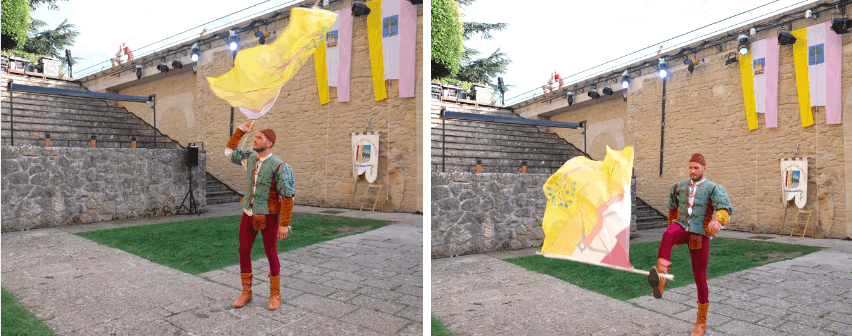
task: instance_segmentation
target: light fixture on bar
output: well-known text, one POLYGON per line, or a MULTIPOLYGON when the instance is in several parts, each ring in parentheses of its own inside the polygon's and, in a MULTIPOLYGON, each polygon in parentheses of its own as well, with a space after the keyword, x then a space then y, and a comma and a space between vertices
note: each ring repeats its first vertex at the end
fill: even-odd
POLYGON ((838 34, 844 34, 849 33, 852 28, 852 19, 846 18, 836 18, 831 21, 831 30, 838 34))
POLYGON ((598 92, 591 90, 590 90, 587 95, 591 98, 593 99, 597 99, 600 98, 600 94, 598 92))
POLYGON ((668 71, 668 67, 665 58, 659 58, 659 61, 657 69, 660 78, 665 78, 668 76, 669 72, 668 71))
POLYGON ((602 89, 602 93, 605 95, 613 95, 614 92, 613 91, 610 87, 605 87, 602 89))
POLYGON ((572 91, 568 91, 566 97, 567 95, 567 102, 570 107, 573 103, 574 97, 573 98, 574 94, 572 91))
POLYGON ((136 74, 137 79, 141 79, 142 75, 142 65, 137 65, 135 66, 136 74))
POLYGON ((228 40, 229 48, 232 51, 236 51, 238 47, 239 41, 239 39, 237 35, 236 29, 231 29, 229 32, 229 36, 228 40))
POLYGON ((173 60, 172 64, 171 64, 173 69, 181 69, 182 67, 182 63, 178 60, 173 60))
POLYGON ((747 55, 749 52, 750 47, 750 43, 747 35, 739 35, 738 38, 738 45, 737 49, 741 55, 747 55))
POLYGON ((169 70, 168 66, 165 64, 160 64, 155 68, 161 72, 168 72, 169 70))
POLYGON ((200 49, 197 42, 193 44, 191 50, 191 58, 193 62, 197 62, 199 58, 200 50, 200 49))
POLYGON ((796 43, 797 39, 797 38, 790 33, 788 32, 779 32, 777 40, 778 40, 778 45, 791 45, 796 43))
POLYGON ((622 77, 621 84, 623 89, 627 89, 629 86, 629 74, 627 70, 626 69, 622 75, 622 77))
POLYGON ((362 3, 356 3, 352 5, 352 15, 355 16, 364 16, 369 15, 371 11, 369 7, 362 3))

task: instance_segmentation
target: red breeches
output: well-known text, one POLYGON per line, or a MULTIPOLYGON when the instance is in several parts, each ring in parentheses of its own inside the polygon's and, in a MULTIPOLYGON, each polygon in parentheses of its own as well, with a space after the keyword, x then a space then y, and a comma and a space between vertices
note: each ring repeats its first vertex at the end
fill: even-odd
MULTIPOLYGON (((239 256, 241 273, 252 273, 251 260, 251 251, 258 232, 252 228, 252 217, 244 213, 240 222, 239 235, 239 256)), ((280 265, 277 250, 277 242, 279 223, 279 215, 266 215, 267 221, 266 229, 262 231, 262 239, 267 258, 270 266, 270 272, 271 276, 278 276, 280 271, 280 265)))
MULTIPOLYGON (((689 250, 692 264, 693 273, 697 289, 699 303, 709 303, 709 296, 706 273, 709 257, 709 238, 703 235, 702 248, 699 250, 689 250)), ((662 258, 671 261, 671 250, 674 245, 679 245, 688 243, 690 234, 677 223, 672 223, 664 233, 658 252, 658 258, 662 258)))

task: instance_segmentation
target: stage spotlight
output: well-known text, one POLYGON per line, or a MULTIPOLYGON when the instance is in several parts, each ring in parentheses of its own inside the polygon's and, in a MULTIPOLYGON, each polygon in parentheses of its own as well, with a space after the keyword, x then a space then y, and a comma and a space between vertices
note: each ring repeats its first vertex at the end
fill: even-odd
POLYGON ((597 99, 600 98, 600 94, 598 92, 594 91, 589 91, 588 94, 589 97, 593 99, 597 99))
POLYGON ((232 51, 236 51, 238 47, 239 37, 238 39, 237 33, 235 29, 231 29, 229 33, 228 43, 229 45, 229 49, 232 51))
POLYGON ((669 75, 667 64, 664 58, 659 58, 659 63, 657 69, 660 78, 665 78, 669 75))
POLYGON ((733 55, 729 55, 728 59, 726 60, 725 65, 728 65, 739 62, 737 57, 733 55))
POLYGON ((621 86, 622 84, 623 89, 627 89, 629 86, 629 75, 628 71, 624 71, 624 72, 622 75, 621 86))
POLYGON ((270 36, 270 32, 265 32, 257 31, 254 35, 259 38, 259 44, 263 45, 268 37, 270 36))
POLYGON ((790 45, 795 44, 797 40, 795 36, 794 37, 791 33, 785 32, 779 32, 778 37, 778 45, 790 45))
POLYGON ((156 67, 160 72, 168 72, 169 70, 168 66, 165 64, 161 64, 156 67))
POLYGON ((574 97, 573 99, 574 93, 569 91, 568 93, 567 91, 567 101, 569 106, 571 106, 573 103, 574 97))
POLYGON ((846 18, 837 18, 832 20, 831 28, 835 33, 840 34, 844 34, 849 33, 850 29, 852 29, 852 19, 846 18))
POLYGON ((689 66, 688 67, 687 70, 688 68, 689 73, 693 73, 695 66, 698 62, 698 60, 691 60, 687 58, 687 59, 684 60, 684 64, 689 66))
POLYGON ((136 65, 135 69, 136 71, 136 75, 137 79, 140 79, 142 76, 142 65, 136 65))
POLYGON ((175 59, 172 63, 172 68, 175 69, 181 69, 182 67, 182 63, 180 61, 176 60, 175 59))
POLYGON ((613 91, 612 89, 608 87, 604 87, 602 90, 602 93, 605 95, 613 95, 613 91))
POLYGON ((371 11, 369 7, 362 3, 356 3, 352 5, 352 15, 355 16, 362 16, 369 15, 371 11))
POLYGON ((191 58, 193 62, 197 62, 199 58, 199 52, 200 50, 197 42, 195 43, 194 43, 191 49, 191 58))
POLYGON ((747 36, 745 35, 739 35, 738 38, 738 45, 737 49, 741 55, 745 55, 749 53, 750 45, 750 43, 747 36))

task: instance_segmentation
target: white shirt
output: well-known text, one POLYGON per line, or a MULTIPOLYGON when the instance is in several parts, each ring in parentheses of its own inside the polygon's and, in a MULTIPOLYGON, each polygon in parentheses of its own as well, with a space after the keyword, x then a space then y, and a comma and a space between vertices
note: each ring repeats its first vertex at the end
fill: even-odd
POLYGON ((691 181, 688 188, 688 205, 689 203, 687 210, 689 216, 691 217, 692 215, 692 210, 695 197, 698 185, 705 180, 705 177, 702 177, 700 181, 694 182, 691 181))

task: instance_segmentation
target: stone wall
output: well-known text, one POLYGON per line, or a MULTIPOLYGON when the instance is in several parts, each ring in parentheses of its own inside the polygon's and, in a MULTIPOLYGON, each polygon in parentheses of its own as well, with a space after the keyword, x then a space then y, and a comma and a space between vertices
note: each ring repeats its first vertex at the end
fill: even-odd
MULTIPOLYGON (((295 203, 325 207, 350 207, 355 193, 359 202, 369 184, 363 178, 353 179, 351 164, 351 133, 376 132, 380 134, 378 178, 374 183, 384 185, 381 196, 385 211, 414 212, 423 210, 423 86, 416 84, 415 98, 399 98, 399 80, 386 80, 388 98, 379 102, 374 99, 367 35, 366 20, 358 18, 354 19, 351 79, 351 102, 338 102, 336 87, 330 88, 330 104, 320 105, 313 58, 308 59, 297 74, 283 87, 275 105, 255 126, 256 131, 271 128, 277 133, 277 141, 271 152, 291 165, 296 175, 296 192, 295 203)), ((185 67, 177 74, 161 74, 146 67, 142 79, 137 82, 135 75, 97 76, 82 79, 83 84, 95 91, 112 90, 122 94, 150 95, 157 94, 157 120, 162 132, 181 142, 203 142, 209 154, 207 168, 209 172, 240 193, 245 189, 245 172, 241 166, 232 164, 224 156, 224 147, 230 137, 231 109, 227 103, 213 94, 206 78, 220 76, 233 68, 233 57, 222 40, 203 46, 195 74, 186 70, 191 66, 187 56, 181 58, 185 67)), ((423 53, 423 6, 417 6, 416 83, 422 83, 423 53)), ((240 34, 241 48, 249 48, 258 45, 252 31, 240 34)), ((149 109, 127 106, 130 111, 150 121, 153 115, 149 109)), ((353 0, 336 1, 324 9, 335 10, 352 6, 353 0)), ((269 24, 269 29, 280 33, 290 21, 286 19, 269 24)), ((237 109, 234 113, 234 128, 249 120, 237 109)), ((248 133, 247 147, 257 132, 248 133)))
MULTIPOLYGON (((564 99, 516 105, 516 112, 528 118, 555 114, 550 119, 561 121, 589 120, 589 135, 593 134, 597 124, 614 126, 621 125, 625 144, 635 147, 635 170, 638 196, 665 214, 668 191, 671 184, 688 178, 688 161, 693 152, 701 152, 708 161, 708 178, 726 187, 734 207, 731 222, 726 228, 757 233, 778 233, 784 220, 788 227, 798 209, 791 203, 785 207, 781 200, 781 182, 780 159, 796 156, 809 158, 808 179, 808 203, 804 210, 813 210, 812 223, 819 223, 818 237, 844 238, 852 235, 852 113, 852 62, 843 62, 841 91, 843 124, 826 125, 825 107, 817 107, 814 116, 815 124, 806 128, 801 126, 791 47, 781 47, 780 54, 778 128, 767 128, 763 114, 758 114, 759 129, 748 131, 738 63, 725 65, 728 54, 734 51, 736 41, 724 43, 721 50, 713 48, 703 50, 695 56, 701 61, 690 74, 680 59, 670 61, 671 71, 666 86, 664 158, 660 172, 662 106, 662 81, 652 69, 645 69, 641 74, 633 73, 626 103, 620 98, 598 103, 585 101, 577 102, 565 113, 564 99)), ((582 136, 569 130, 559 130, 559 134, 582 149, 582 136)), ((798 29, 831 19, 821 16, 818 20, 794 20, 792 29, 798 29)), ((589 150, 593 158, 601 159, 596 153, 604 143, 613 141, 604 135, 600 147, 590 137, 589 150)), ((844 60, 852 59, 852 38, 842 38, 844 60)), ((756 41, 778 34, 778 28, 758 32, 751 40, 756 41)), ((784 14, 800 14, 804 9, 798 8, 784 14)), ((619 135, 614 130, 612 136, 617 144, 619 135)))
POLYGON ((604 101, 598 100, 588 102, 589 106, 581 109, 574 110, 551 117, 552 121, 573 122, 587 121, 586 134, 582 135, 582 129, 551 128, 552 131, 576 146, 581 150, 585 147, 592 160, 602 160, 606 155, 606 146, 619 151, 628 145, 624 131, 627 126, 627 103, 619 96, 604 101))
POLYGON ((541 187, 551 175, 547 174, 477 174, 461 172, 451 173, 432 173, 431 186, 431 207, 432 211, 431 238, 432 258, 509 249, 516 249, 541 246, 545 237, 541 224, 546 206, 546 199, 541 187))
MULTIPOLYGON (((116 149, 56 147, 48 148, 29 146, 2 146, 2 231, 7 231, 93 222, 168 215, 176 213, 188 190, 189 171, 185 165, 185 149, 116 149)), ((205 152, 199 151, 199 166, 193 168, 193 192, 200 211, 206 211, 205 152)))

